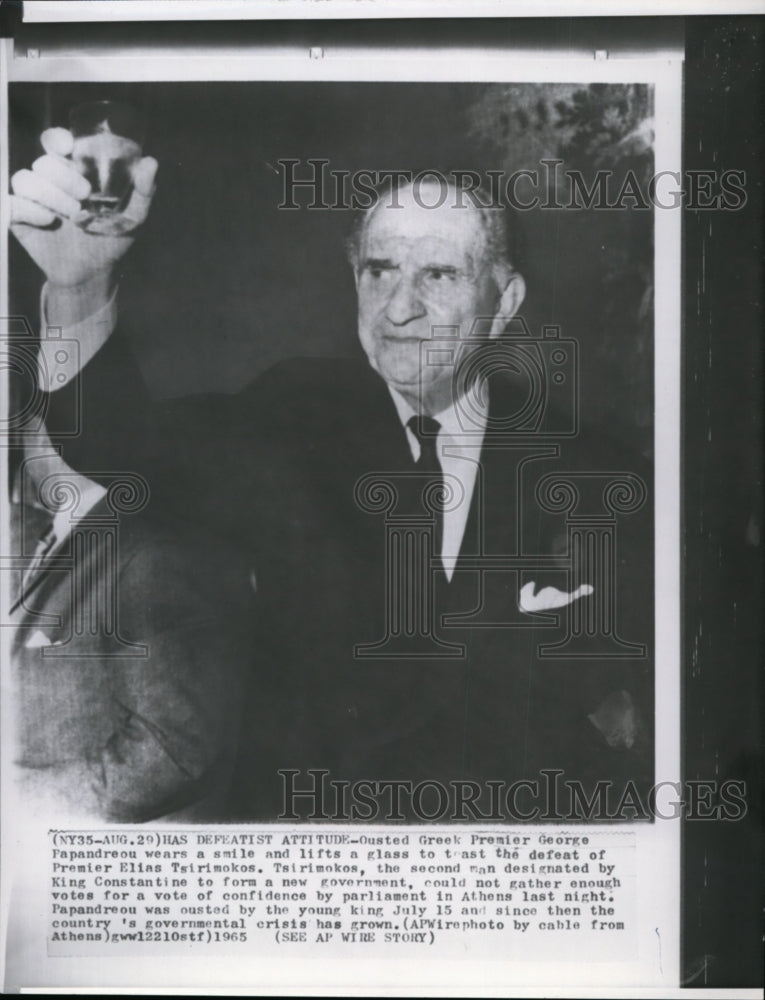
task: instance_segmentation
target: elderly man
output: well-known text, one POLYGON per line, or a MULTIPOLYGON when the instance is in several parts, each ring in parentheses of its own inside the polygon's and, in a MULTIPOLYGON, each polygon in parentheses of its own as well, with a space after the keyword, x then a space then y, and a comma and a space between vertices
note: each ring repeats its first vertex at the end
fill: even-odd
MULTIPOLYGON (((368 781, 474 782, 483 803, 489 782, 532 782, 555 768, 589 788, 599 781, 647 781, 651 775, 651 578, 649 560, 631 558, 651 541, 641 476, 626 477, 636 496, 631 538, 622 531, 616 557, 612 524, 604 527, 606 541, 570 529, 554 477, 579 476, 589 483, 610 472, 632 472, 601 430, 595 435, 560 427, 551 389, 566 377, 547 369, 547 357, 533 338, 505 341, 505 331, 524 299, 524 283, 509 253, 502 212, 482 207, 460 188, 433 181, 400 185, 394 198, 381 197, 360 219, 348 246, 358 297, 358 335, 369 364, 311 359, 284 361, 233 400, 224 426, 218 421, 207 452, 198 437, 190 463, 204 466, 219 490, 208 507, 210 524, 235 535, 252 554, 262 627, 239 767, 238 816, 263 819, 292 813, 291 791, 312 784, 307 772, 318 769, 347 789, 368 781)), ((396 805, 389 818, 423 818, 417 807, 396 805)), ((334 814, 313 800, 313 818, 334 814)), ((335 818, 350 815, 339 801, 335 818)), ((566 818, 553 810, 541 818, 566 818)))
MULTIPOLYGON (((263 470, 248 463, 236 495, 261 498, 255 543, 259 595, 276 641, 266 716, 253 731, 251 800, 274 779, 258 770, 258 762, 298 771, 289 788, 311 788, 307 768, 322 768, 350 785, 366 779, 465 780, 535 781, 543 770, 558 769, 592 787, 599 781, 646 780, 650 772, 651 610, 650 560, 635 557, 650 541, 650 515, 645 508, 620 524, 619 557, 608 570, 570 538, 562 511, 545 510, 537 489, 552 477, 630 472, 630 465, 603 432, 572 434, 554 399, 543 397, 530 406, 526 367, 541 357, 538 340, 504 335, 524 298, 524 283, 509 254, 503 211, 482 208, 453 185, 446 191, 437 183, 403 186, 362 215, 347 246, 358 293, 358 335, 369 364, 311 359, 285 362, 257 381, 238 400, 239 454, 254 453, 260 439, 263 470), (599 643, 597 622, 606 599, 611 610, 614 642, 599 643), (571 634, 590 631, 590 642, 571 642, 571 634), (268 427, 269 449, 262 451, 263 427, 268 427)), ((645 478, 626 477, 640 491, 645 478)))

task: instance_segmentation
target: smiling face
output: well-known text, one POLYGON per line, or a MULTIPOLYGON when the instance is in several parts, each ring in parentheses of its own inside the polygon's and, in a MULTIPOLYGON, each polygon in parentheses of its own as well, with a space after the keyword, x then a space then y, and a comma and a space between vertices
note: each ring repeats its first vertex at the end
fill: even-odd
POLYGON ((425 184, 418 204, 410 187, 399 191, 399 207, 384 203, 372 210, 361 236, 356 274, 359 338, 372 366, 391 387, 399 391, 417 409, 421 401, 426 412, 437 413, 449 404, 453 371, 448 367, 423 364, 422 342, 432 338, 432 327, 450 327, 464 344, 477 317, 493 317, 499 308, 500 294, 492 264, 487 258, 487 239, 480 213, 472 204, 457 208, 451 198, 438 208, 423 207, 436 201, 439 189, 430 192, 425 184))

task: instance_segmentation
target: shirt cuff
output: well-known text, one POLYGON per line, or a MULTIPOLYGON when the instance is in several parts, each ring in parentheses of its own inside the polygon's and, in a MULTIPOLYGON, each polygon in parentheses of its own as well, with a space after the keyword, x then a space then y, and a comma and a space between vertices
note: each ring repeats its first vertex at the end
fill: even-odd
POLYGON ((77 375, 107 341, 116 327, 117 315, 117 288, 108 300, 99 310, 75 324, 65 327, 49 326, 47 315, 48 286, 46 282, 41 293, 40 307, 41 325, 40 348, 38 356, 38 385, 41 391, 52 392, 64 387, 77 375))

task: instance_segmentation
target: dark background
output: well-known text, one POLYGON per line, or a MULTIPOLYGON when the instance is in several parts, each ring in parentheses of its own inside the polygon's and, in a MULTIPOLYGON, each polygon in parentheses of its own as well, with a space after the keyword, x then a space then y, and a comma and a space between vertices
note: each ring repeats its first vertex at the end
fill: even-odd
MULTIPOLYGON (((762 762, 762 307, 763 19, 693 17, 684 19, 630 18, 393 22, 379 23, 234 25, 238 37, 311 44, 353 43, 500 46, 508 41, 527 46, 588 44, 594 49, 648 43, 658 32, 685 33, 684 167, 746 169, 748 201, 742 211, 684 212, 683 539, 683 771, 685 779, 735 778, 747 781, 749 811, 743 822, 685 822, 683 852, 683 967, 687 986, 725 987, 762 985, 762 762)), ((220 211, 230 179, 226 173, 206 206, 185 207, 189 215, 205 219, 217 237, 207 251, 191 249, 182 220, 172 238, 142 241, 158 255, 155 271, 136 246, 125 280, 138 303, 140 286, 168 289, 167 301, 188 318, 188 332, 203 328, 194 311, 175 300, 175 288, 218 319, 218 336, 243 347, 251 342, 252 316, 241 330, 231 327, 231 302, 251 300, 254 279, 227 247, 226 233, 252 231, 243 206, 220 211), (224 290, 212 287, 212 277, 238 273, 224 290), (180 266, 192 268, 185 279, 178 276, 180 266)), ((338 250, 334 288, 313 299, 300 291, 312 278, 304 272, 276 306, 290 310, 278 327, 279 338, 302 338, 292 327, 296 317, 310 320, 324 351, 352 330, 352 290, 338 250), (328 301, 336 333, 314 323, 328 301)), ((133 335, 142 342, 144 359, 162 390, 174 391, 165 379, 176 364, 182 372, 175 386, 194 384, 199 369, 223 356, 218 345, 203 352, 195 335, 174 361, 149 360, 161 352, 149 322, 133 335)), ((81 47, 105 38, 116 44, 180 36, 179 25, 113 25, 68 29, 81 47)), ((29 162, 44 102, 29 89, 29 98, 14 94, 15 123, 26 131, 28 148, 17 135, 12 152, 16 166, 29 162)), ((305 265, 328 253, 324 236, 296 242, 286 259, 305 265)), ((20 29, 17 45, 52 46, 65 29, 58 27, 20 29)), ((16 298, 34 313, 37 277, 14 266, 16 298)), ((564 275, 583 265, 569 254, 558 269, 542 256, 536 273, 564 275)), ((203 161, 185 168, 199 173, 203 188, 212 174, 212 153, 206 149, 203 161)), ((212 41, 233 26, 185 26, 212 41)), ((538 290, 541 316, 563 302, 562 295, 551 299, 538 290)), ((167 190, 172 156, 163 161, 162 191, 167 190)), ((155 290, 147 312, 157 314, 162 296, 155 290)), ((586 283, 575 290, 578 298, 594 300, 586 283)), ((258 346, 249 360, 254 370, 263 363, 258 346)), ((176 163, 175 184, 183 185, 184 163, 176 163)), ((259 176, 263 167, 248 160, 249 175, 259 176)), ((160 226, 160 202, 149 225, 160 226)), ((397 108, 405 116, 426 106, 397 108)), ((280 142, 278 156, 292 155, 280 142)), ((172 131, 162 137, 172 148, 172 131)))

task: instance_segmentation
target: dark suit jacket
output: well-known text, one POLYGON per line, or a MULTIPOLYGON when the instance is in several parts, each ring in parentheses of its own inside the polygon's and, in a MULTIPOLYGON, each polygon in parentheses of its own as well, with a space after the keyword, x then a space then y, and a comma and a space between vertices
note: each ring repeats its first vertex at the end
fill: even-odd
POLYGON ((60 447, 63 458, 71 468, 85 473, 130 472, 146 476, 155 484, 168 457, 172 456, 173 446, 160 432, 161 407, 152 402, 128 339, 118 328, 73 380, 45 397, 44 417, 47 431, 53 443, 60 447))
MULTIPOLYGON (((176 485, 175 469, 190 436, 184 419, 171 420, 172 407, 151 400, 127 338, 118 328, 72 382, 45 397, 44 417, 47 431, 70 467, 106 486, 122 473, 145 478, 149 500, 141 515, 120 515, 118 548, 112 553, 98 517, 109 511, 102 501, 77 528, 59 557, 48 563, 23 606, 17 610, 13 662, 18 743, 15 760, 25 789, 50 800, 51 808, 78 808, 112 820, 137 821, 161 817, 226 820, 231 771, 239 740, 244 674, 253 668, 251 561, 207 535, 198 521, 188 525, 188 499, 176 485), (128 646, 87 623, 103 614, 106 580, 111 571, 117 574, 119 636, 146 649, 146 656, 124 656, 128 646), (84 556, 72 563, 73 544, 91 538, 84 556)), ((204 482, 205 470, 195 463, 194 480, 204 482)))
MULTIPOLYGON (((454 581, 437 587, 437 628, 443 640, 464 647, 462 657, 359 658, 354 649, 385 637, 385 517, 361 508, 356 490, 360 479, 371 473, 411 471, 413 459, 386 385, 367 365, 353 362, 310 360, 280 364, 239 396, 226 416, 212 416, 211 482, 225 485, 225 497, 211 493, 207 516, 249 547, 254 561, 262 623, 238 787, 240 814, 273 819, 281 810, 280 768, 327 768, 339 779, 380 778, 502 780, 535 779, 542 768, 559 768, 590 785, 599 779, 648 781, 652 773, 652 548, 650 487, 642 508, 617 524, 616 604, 621 637, 635 644, 630 659, 618 655, 545 657, 539 647, 565 641, 572 607, 541 620, 518 611, 518 589, 529 580, 569 590, 566 514, 541 510, 534 490, 547 473, 634 471, 625 455, 609 447, 605 434, 581 434, 569 441, 523 437, 527 448, 514 449, 488 431, 480 457, 480 471, 454 581), (541 556, 525 567, 486 572, 487 559, 523 551, 541 556)), ((517 387, 494 380, 490 392, 492 418, 517 405, 517 387)))
POLYGON ((116 546, 101 520, 110 512, 104 499, 77 525, 61 550, 29 581, 26 596, 16 612, 12 660, 16 732, 14 759, 23 791, 54 810, 83 812, 113 821, 134 822, 163 817, 198 820, 227 819, 226 804, 241 722, 243 674, 251 665, 249 586, 247 574, 235 555, 196 534, 183 536, 169 526, 138 516, 121 516, 116 546), (110 613, 112 592, 117 599, 110 613))
MULTIPOLYGON (((652 540, 650 477, 637 459, 625 456, 601 428, 564 439, 548 433, 498 437, 489 430, 479 457, 480 471, 455 577, 437 590, 436 628, 443 641, 462 647, 459 658, 359 658, 354 651, 386 636, 386 516, 361 509, 356 486, 367 474, 411 472, 413 460, 386 385, 365 363, 313 360, 279 364, 233 401, 209 396, 168 407, 169 421, 157 421, 147 437, 120 436, 126 456, 134 443, 143 444, 154 496, 174 511, 174 519, 200 520, 247 555, 255 569, 260 627, 249 676, 251 686, 236 783, 234 812, 244 818, 273 818, 282 811, 280 768, 327 768, 340 779, 380 778, 505 780, 535 779, 543 768, 557 768, 591 785, 599 779, 649 781, 652 774, 652 540), (544 656, 541 647, 564 643, 575 607, 539 619, 519 612, 518 593, 526 582, 572 590, 566 512, 542 511, 535 490, 547 475, 575 472, 636 472, 649 484, 646 504, 629 517, 617 518, 615 600, 620 636, 646 652, 637 656, 544 656), (519 569, 486 562, 521 551, 540 556, 519 569), (148 445, 173 460, 173 476, 159 472, 148 445)), ((490 392, 492 420, 517 410, 519 387, 495 377, 490 392)), ((96 404, 110 421, 109 398, 102 390, 96 404)), ((100 375, 99 387, 116 381, 100 375)))

